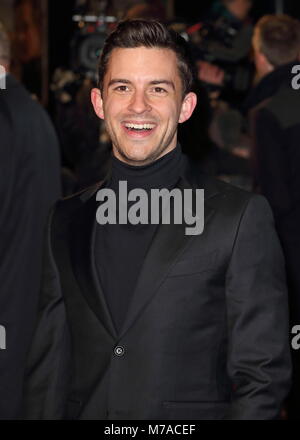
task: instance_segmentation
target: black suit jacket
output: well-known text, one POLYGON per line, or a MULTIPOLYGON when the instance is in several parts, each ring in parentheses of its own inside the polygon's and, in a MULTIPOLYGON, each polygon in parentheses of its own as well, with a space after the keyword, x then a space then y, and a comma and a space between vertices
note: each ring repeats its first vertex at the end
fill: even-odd
POLYGON ((58 203, 50 218, 45 250, 44 277, 40 301, 40 311, 35 336, 29 356, 24 399, 24 418, 35 419, 163 419, 276 419, 290 386, 290 360, 288 326, 288 311, 283 258, 274 227, 270 208, 262 196, 253 195, 224 183, 199 175, 187 160, 178 184, 179 188, 205 188, 205 231, 199 236, 185 236, 185 225, 160 225, 147 254, 121 332, 117 334, 96 274, 93 249, 97 205, 95 197, 99 185, 58 203))
POLYGON ((33 100, 21 84, 13 76, 7 75, 6 90, 0 90, 0 258, 0 324, 6 328, 6 350, 0 350, 0 419, 10 419, 16 417, 19 411, 22 398, 22 382, 24 373, 26 354, 29 348, 36 318, 41 277, 43 242, 44 232, 50 208, 61 195, 60 168, 60 153, 56 134, 49 118, 43 108, 33 100))

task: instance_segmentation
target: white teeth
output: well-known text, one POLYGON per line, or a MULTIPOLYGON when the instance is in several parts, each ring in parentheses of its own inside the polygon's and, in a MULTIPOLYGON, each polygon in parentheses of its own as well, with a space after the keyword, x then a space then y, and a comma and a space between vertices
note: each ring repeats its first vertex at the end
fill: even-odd
POLYGON ((137 124, 129 123, 125 123, 125 127, 127 128, 143 130, 141 129, 152 129, 156 126, 153 124, 137 124))

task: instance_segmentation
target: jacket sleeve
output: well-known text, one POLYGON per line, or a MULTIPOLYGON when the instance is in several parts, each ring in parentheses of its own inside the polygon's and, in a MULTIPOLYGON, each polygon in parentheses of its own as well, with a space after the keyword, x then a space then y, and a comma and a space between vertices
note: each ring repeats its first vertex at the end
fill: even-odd
POLYGON ((24 383, 22 419, 43 419, 52 420, 64 418, 65 406, 69 373, 70 351, 70 337, 67 323, 65 306, 61 290, 59 275, 53 256, 51 248, 51 229, 54 207, 50 214, 45 239, 42 278, 41 288, 38 311, 38 317, 32 342, 27 359, 24 383))
POLYGON ((253 136, 253 151, 252 149, 254 171, 261 191, 267 198, 273 210, 275 216, 288 215, 291 210, 292 206, 291 190, 288 186, 288 176, 286 170, 286 165, 287 158, 284 149, 284 145, 283 132, 278 121, 272 113, 267 108, 259 108, 251 113, 251 128, 253 136))
POLYGON ((272 213, 268 203, 263 196, 252 195, 241 218, 234 245, 226 277, 226 289, 228 333, 228 372, 233 384, 233 395, 232 402, 227 418, 232 419, 278 419, 283 402, 287 395, 290 387, 291 373, 291 365, 289 339, 288 299, 285 276, 284 259, 274 226, 272 213))
POLYGON ((40 277, 40 267, 43 227, 40 212, 32 212, 30 202, 34 199, 35 167, 35 160, 27 155, 19 146, 16 139, 16 127, 9 108, 0 96, 0 242, 0 324, 5 331, 5 345, 1 344, 0 353, 0 420, 13 420, 19 415, 22 398, 22 384, 26 356, 32 336, 37 308, 40 277))

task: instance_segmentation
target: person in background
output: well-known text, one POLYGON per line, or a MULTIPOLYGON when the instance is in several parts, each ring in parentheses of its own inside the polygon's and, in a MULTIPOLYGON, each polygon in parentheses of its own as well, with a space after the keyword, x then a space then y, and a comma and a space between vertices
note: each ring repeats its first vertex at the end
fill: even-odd
POLYGON ((147 19, 156 19, 165 22, 166 20, 166 15, 165 10, 163 4, 159 1, 141 1, 139 2, 135 2, 126 12, 124 18, 129 20, 134 19, 142 18, 147 19))
MULTIPOLYGON (((286 15, 269 15, 261 18, 256 25, 253 40, 254 55, 257 74, 260 79, 247 101, 249 119, 253 140, 252 158, 254 181, 254 189, 264 195, 268 200, 273 210, 276 226, 284 251, 286 262, 290 297, 291 327, 300 324, 300 274, 299 270, 300 250, 300 150, 299 146, 300 134, 300 93, 292 87, 292 67, 299 64, 300 40, 300 22, 286 15)), ((294 370, 293 386, 289 406, 289 416, 300 420, 300 368, 299 353, 293 350, 294 370)))
POLYGON ((36 317, 38 297, 41 276, 43 232, 50 207, 61 196, 60 169, 60 156, 59 147, 55 132, 48 116, 44 110, 9 72, 10 64, 10 43, 3 26, 0 26, 0 63, 6 74, 6 89, 0 89, 0 261, 0 325, 4 327, 6 332, 6 349, 0 350, 0 419, 11 419, 17 416, 22 396, 22 385, 26 355, 31 339, 36 317))
POLYGON ((198 79, 210 86, 210 91, 217 91, 221 99, 238 108, 240 107, 240 103, 244 98, 251 83, 252 72, 249 60, 253 27, 249 14, 253 4, 253 0, 222 0, 214 3, 209 14, 203 22, 212 23, 214 30, 211 37, 203 39, 200 46, 209 55, 208 59, 201 59, 197 62, 198 70, 198 79))
POLYGON ((224 0, 215 2, 201 24, 197 39, 197 33, 190 35, 191 47, 194 55, 197 72, 197 84, 198 90, 206 89, 209 100, 210 112, 210 121, 206 131, 210 142, 198 142, 200 124, 199 120, 203 121, 203 111, 195 111, 190 119, 179 131, 186 137, 194 138, 196 142, 182 143, 199 152, 202 170, 207 173, 247 190, 251 189, 251 176, 249 162, 249 141, 245 131, 246 125, 245 119, 241 112, 241 105, 246 97, 252 81, 253 67, 250 61, 251 41, 253 29, 250 17, 250 12, 253 2, 249 0, 224 0))
POLYGON ((15 36, 14 41, 17 60, 21 63, 21 77, 22 83, 30 93, 40 99, 41 95, 42 82, 41 59, 42 52, 41 23, 42 18, 41 9, 41 4, 40 0, 15 0, 14 4, 15 18, 15 36))

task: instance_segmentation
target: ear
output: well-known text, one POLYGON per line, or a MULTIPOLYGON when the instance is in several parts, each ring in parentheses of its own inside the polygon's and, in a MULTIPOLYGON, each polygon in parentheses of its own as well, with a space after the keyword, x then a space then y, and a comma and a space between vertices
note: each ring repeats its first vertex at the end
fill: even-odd
POLYGON ((179 119, 179 123, 182 123, 189 119, 193 112, 196 106, 197 102, 197 96, 195 93, 191 92, 184 97, 184 99, 182 103, 180 115, 179 119))
POLYGON ((91 91, 91 99, 94 109, 95 112, 100 119, 104 119, 103 103, 101 91, 97 88, 93 88, 91 91))

